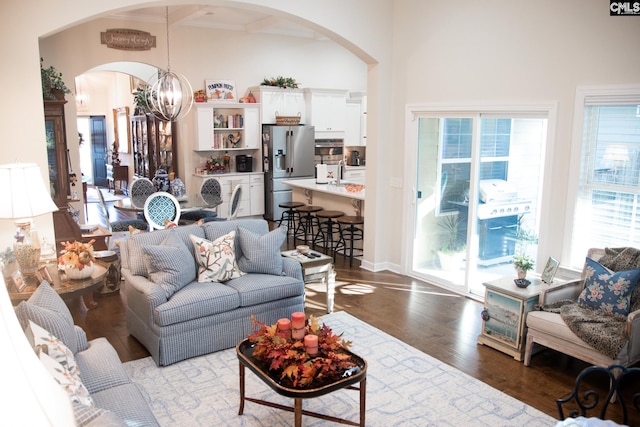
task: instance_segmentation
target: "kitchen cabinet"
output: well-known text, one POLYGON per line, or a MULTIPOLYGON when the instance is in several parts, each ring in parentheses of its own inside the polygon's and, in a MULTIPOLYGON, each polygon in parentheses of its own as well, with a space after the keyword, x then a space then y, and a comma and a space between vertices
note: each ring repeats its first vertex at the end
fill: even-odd
POLYGON ((211 103, 196 103, 196 151, 211 151, 256 150, 260 149, 260 119, 259 104, 211 103))
POLYGON ((367 106, 367 100, 366 96, 358 93, 352 93, 347 101, 345 137, 344 144, 346 146, 366 146, 367 106))
POLYGON ((210 175, 194 174, 194 180, 198 188, 199 188, 204 180, 212 177, 218 180, 221 185, 221 190, 222 204, 218 206, 217 211, 219 216, 224 218, 228 216, 232 193, 236 185, 241 185, 242 191, 237 217, 243 217, 264 214, 264 177, 262 173, 234 173, 232 174, 217 174, 210 175))
POLYGON ((168 173, 174 172, 178 177, 177 158, 177 131, 175 122, 170 122, 158 119, 153 114, 131 115, 131 137, 134 171, 135 177, 143 177, 151 179, 155 176, 156 170, 162 168, 168 173))
POLYGON ((301 116, 301 124, 307 124, 305 121, 305 103, 304 94, 301 89, 283 88, 268 86, 259 86, 257 87, 251 87, 248 91, 252 93, 260 105, 260 120, 261 124, 276 124, 276 115, 281 116, 301 116))
POLYGON ((321 89, 312 89, 306 88, 304 91, 306 110, 306 124, 315 126, 316 138, 344 138, 344 134, 346 126, 347 103, 346 105, 347 94, 347 90, 321 89))
POLYGON ((50 187, 51 197, 58 207, 66 209, 68 203, 69 193, 69 170, 67 150, 66 132, 64 107, 66 103, 65 99, 60 101, 44 101, 45 124, 47 156, 49 169, 50 187))
POLYGON ((351 167, 346 167, 344 176, 344 180, 354 183, 359 183, 364 184, 366 180, 366 171, 364 167, 359 167, 355 168, 351 167))

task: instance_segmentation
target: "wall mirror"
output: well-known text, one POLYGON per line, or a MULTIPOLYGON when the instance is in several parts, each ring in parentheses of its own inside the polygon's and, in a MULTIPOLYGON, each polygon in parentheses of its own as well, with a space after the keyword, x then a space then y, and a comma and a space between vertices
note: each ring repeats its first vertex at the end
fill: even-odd
POLYGON ((118 151, 122 153, 130 153, 130 140, 131 142, 130 134, 129 107, 127 106, 113 109, 114 135, 118 143, 118 151))

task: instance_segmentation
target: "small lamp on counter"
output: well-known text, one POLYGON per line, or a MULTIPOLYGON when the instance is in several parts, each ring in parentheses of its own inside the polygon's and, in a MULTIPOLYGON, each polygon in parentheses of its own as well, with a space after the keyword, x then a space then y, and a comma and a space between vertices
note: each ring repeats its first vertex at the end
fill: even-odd
POLYGON ((0 219, 14 219, 18 230, 15 236, 16 240, 14 250, 22 274, 33 274, 37 271, 41 248, 39 240, 33 224, 33 217, 53 212, 58 210, 49 193, 44 183, 40 169, 36 164, 26 164, 17 163, 6 165, 0 165, 0 181, 4 185, 0 185, 0 219))

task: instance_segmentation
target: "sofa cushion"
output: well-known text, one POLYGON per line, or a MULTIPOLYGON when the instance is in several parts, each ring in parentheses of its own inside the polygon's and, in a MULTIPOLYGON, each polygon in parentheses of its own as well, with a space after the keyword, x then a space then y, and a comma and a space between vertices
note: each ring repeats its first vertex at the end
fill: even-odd
POLYGON ((196 273, 192 262, 190 262, 192 256, 190 251, 175 233, 169 233, 160 245, 147 245, 143 246, 144 257, 146 262, 149 279, 163 288, 168 299, 179 290, 195 279, 196 273))
POLYGON ((78 350, 78 346, 75 327, 70 311, 62 299, 47 281, 43 281, 38 287, 31 297, 26 301, 22 301, 16 308, 16 314, 24 330, 28 325, 28 321, 31 320, 58 338, 75 354, 78 350))
POLYGON ((578 298, 578 303, 600 310, 607 314, 615 314, 628 315, 630 306, 630 294, 640 278, 640 269, 613 272, 592 259, 586 258, 586 274, 585 287, 578 298))
POLYGON ((203 283, 193 282, 182 289, 169 300, 155 308, 154 313, 154 323, 160 326, 166 326, 233 310, 240 306, 240 298, 236 290, 221 283, 203 283))
POLYGON ((232 231, 227 234, 220 237, 213 241, 192 235, 191 240, 193 245, 194 253, 198 266, 198 282, 225 282, 234 278, 241 277, 243 273, 238 266, 234 249, 236 231, 232 231))
POLYGON ((304 282, 288 276, 278 276, 253 273, 229 281, 224 284, 237 290, 240 298, 240 306, 245 307, 283 299, 304 294, 304 282))
POLYGON ((25 334, 33 349, 38 355, 42 351, 58 362, 74 376, 79 376, 79 369, 73 354, 69 348, 60 340, 49 332, 29 319, 29 324, 25 330, 25 334))
MULTIPOLYGON (((128 267, 132 274, 142 276, 148 277, 147 267, 144 258, 144 254, 143 247, 147 245, 160 245, 169 233, 175 233, 183 242, 189 248, 191 244, 189 236, 191 234, 198 236, 204 237, 203 227, 198 225, 188 225, 167 229, 158 230, 151 232, 137 234, 131 236, 120 245, 127 244, 128 267)), ((190 256, 190 260, 193 264, 194 271, 197 269, 194 258, 190 256)))
POLYGON ((107 389, 97 393, 92 396, 96 406, 106 409, 116 414, 123 422, 126 426, 138 426, 151 427, 159 425, 144 397, 138 386, 133 383, 129 383, 107 389))
MULTIPOLYGON (((239 225, 248 230, 261 235, 265 234, 269 232, 269 227, 267 221, 260 219, 236 219, 238 220, 224 221, 214 221, 206 223, 203 227, 205 236, 208 240, 214 240, 223 235, 227 234, 231 231, 237 231, 239 225)), ((235 244, 236 258, 238 259, 242 257, 242 249, 238 241, 238 236, 236 233, 236 246, 235 244)))
POLYGON ((47 371, 53 378, 67 393, 72 402, 74 402, 89 406, 93 406, 93 401, 88 391, 81 381, 79 375, 73 375, 63 366, 44 352, 40 352, 39 357, 41 362, 47 371))
POLYGON ((108 427, 127 427, 113 412, 93 406, 87 406, 77 403, 72 403, 76 427, 89 427, 93 426, 108 427))
POLYGON ((100 337, 90 341, 87 349, 76 354, 75 356, 80 372, 80 377, 88 391, 93 394, 106 389, 129 383, 131 382, 130 378, 125 371, 117 353, 105 337, 100 337))
POLYGON ((239 246, 242 248, 242 255, 238 260, 238 265, 243 272, 248 273, 259 273, 277 275, 283 275, 283 267, 282 256, 280 250, 287 236, 287 231, 286 227, 279 227, 268 233, 261 235, 253 232, 239 225, 237 233, 238 233, 239 246))

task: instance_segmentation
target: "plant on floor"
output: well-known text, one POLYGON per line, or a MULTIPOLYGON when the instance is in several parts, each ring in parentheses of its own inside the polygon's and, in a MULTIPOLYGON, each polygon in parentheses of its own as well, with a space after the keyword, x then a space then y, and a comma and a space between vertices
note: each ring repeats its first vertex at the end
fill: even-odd
POLYGON ((352 359, 350 354, 347 350, 351 343, 334 334, 332 330, 324 324, 320 325, 317 319, 313 316, 309 316, 309 322, 304 333, 318 336, 318 353, 314 356, 310 356, 305 349, 304 340, 293 340, 290 333, 278 331, 276 324, 270 326, 258 321, 252 314, 251 318, 254 324, 254 332, 248 336, 249 341, 255 344, 252 357, 265 363, 267 370, 280 372, 280 379, 295 388, 302 388, 321 385, 326 381, 332 381, 341 376, 346 370, 357 368, 357 364, 352 359))
POLYGON ((456 215, 444 215, 437 224, 441 231, 441 244, 439 251, 446 254, 451 254, 463 251, 466 245, 461 236, 459 236, 460 223, 461 223, 459 215, 455 214, 456 215))

